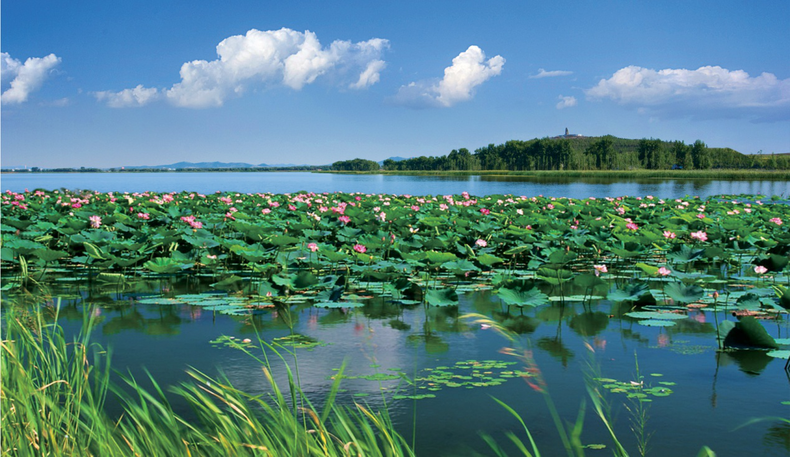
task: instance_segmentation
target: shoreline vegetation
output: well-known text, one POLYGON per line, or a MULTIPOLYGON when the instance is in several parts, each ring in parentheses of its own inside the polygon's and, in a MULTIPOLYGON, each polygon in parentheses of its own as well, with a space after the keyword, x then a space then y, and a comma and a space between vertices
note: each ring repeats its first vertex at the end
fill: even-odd
POLYGON ((650 179, 747 179, 790 180, 790 171, 778 170, 738 169, 682 170, 653 170, 635 169, 633 170, 546 170, 524 171, 500 170, 449 170, 445 171, 425 170, 412 170, 396 171, 390 170, 368 171, 350 171, 328 170, 315 171, 321 173, 350 174, 434 176, 474 176, 528 178, 545 179, 580 178, 650 179))
POLYGON ((790 180, 790 170, 740 169, 676 170, 647 170, 643 169, 621 170, 544 170, 524 171, 502 170, 380 170, 372 171, 350 170, 336 170, 316 167, 315 169, 230 169, 226 168, 165 170, 161 169, 118 170, 84 169, 49 169, 37 171, 2 170, 2 174, 45 173, 204 173, 229 172, 306 172, 332 174, 409 176, 436 176, 453 177, 474 176, 537 179, 569 179, 574 178, 593 179, 681 179, 734 180, 790 180))
POLYGON ((394 172, 445 174, 449 172, 471 175, 521 175, 521 173, 553 173, 552 177, 583 177, 586 172, 605 172, 614 174, 598 174, 594 177, 621 177, 639 173, 641 177, 699 178, 708 176, 688 175, 689 171, 708 171, 724 179, 737 179, 746 172, 756 172, 752 176, 772 176, 781 170, 776 179, 788 179, 790 175, 790 153, 753 154, 747 155, 729 148, 710 148, 700 140, 688 145, 681 141, 664 141, 657 139, 624 139, 609 135, 598 137, 570 136, 535 139, 526 141, 512 140, 500 145, 490 144, 471 152, 465 148, 453 150, 447 155, 404 158, 394 157, 379 162, 358 158, 320 165, 268 166, 239 163, 205 162, 197 163, 185 162, 169 165, 103 168, 91 167, 67 168, 1 168, 1 173, 104 173, 177 172, 291 172, 295 171, 324 172, 367 172, 371 173, 394 172), (658 175, 645 175, 644 172, 658 172, 658 175))

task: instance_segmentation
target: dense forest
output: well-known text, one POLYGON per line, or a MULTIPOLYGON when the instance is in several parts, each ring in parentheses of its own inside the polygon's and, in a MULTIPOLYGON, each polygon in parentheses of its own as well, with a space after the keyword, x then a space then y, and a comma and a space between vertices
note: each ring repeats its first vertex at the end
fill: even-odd
MULTIPOLYGON (((524 141, 514 140, 498 145, 493 144, 477 149, 472 153, 466 148, 455 150, 444 156, 418 157, 397 161, 389 159, 384 161, 381 169, 397 171, 504 170, 521 171, 544 170, 623 170, 640 169, 659 170, 672 169, 701 170, 718 168, 737 169, 790 169, 790 155, 745 155, 728 148, 709 148, 700 139, 691 145, 680 141, 668 142, 656 139, 636 140, 606 136, 602 137, 547 138, 524 141)), ((362 159, 334 162, 331 169, 341 171, 375 171, 380 169, 378 163, 362 159)))

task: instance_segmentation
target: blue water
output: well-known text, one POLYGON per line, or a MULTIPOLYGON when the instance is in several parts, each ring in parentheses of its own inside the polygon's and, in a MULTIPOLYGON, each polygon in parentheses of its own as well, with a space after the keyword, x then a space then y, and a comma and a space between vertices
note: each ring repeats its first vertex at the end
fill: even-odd
POLYGON ((175 192, 186 191, 212 193, 217 191, 289 193, 301 191, 324 192, 350 192, 425 195, 459 194, 465 191, 475 195, 506 194, 533 196, 538 195, 577 198, 632 195, 637 196, 653 195, 662 198, 678 198, 686 195, 704 197, 722 194, 737 194, 790 195, 790 182, 762 180, 750 181, 667 179, 634 180, 594 179, 530 179, 514 177, 468 176, 425 176, 332 174, 301 172, 222 172, 194 173, 4 173, 0 178, 0 189, 20 192, 29 189, 41 188, 49 190, 64 188, 71 190, 78 189, 106 192, 175 192))

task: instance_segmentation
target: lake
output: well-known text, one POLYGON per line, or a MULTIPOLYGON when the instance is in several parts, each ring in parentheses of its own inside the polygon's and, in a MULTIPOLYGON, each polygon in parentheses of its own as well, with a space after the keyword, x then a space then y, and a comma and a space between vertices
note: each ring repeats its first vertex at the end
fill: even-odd
POLYGON ((289 193, 304 190, 314 192, 350 192, 425 195, 459 194, 466 191, 473 195, 507 194, 532 196, 537 195, 576 198, 616 196, 641 196, 652 195, 662 198, 678 198, 686 195, 703 197, 721 194, 739 194, 790 195, 790 182, 763 180, 752 181, 651 179, 647 180, 587 179, 527 179, 516 177, 474 176, 447 176, 366 175, 298 172, 219 172, 197 173, 175 172, 171 173, 4 173, 0 178, 0 189, 17 192, 39 188, 53 190, 62 188, 92 190, 103 192, 176 192, 187 191, 207 194, 217 191, 289 193))
MULTIPOLYGON (((397 429, 410 439, 415 429, 418 455, 434 456, 491 455, 478 433, 489 433, 506 446, 503 430, 519 431, 518 422, 492 400, 492 396, 507 403, 523 416, 544 455, 560 455, 564 452, 543 398, 519 376, 507 375, 528 368, 521 360, 499 353, 508 342, 495 332, 460 316, 470 312, 486 315, 518 332, 520 344, 529 349, 561 416, 572 422, 585 400, 587 404, 583 438, 585 444, 608 443, 607 432, 591 410, 584 379, 597 369, 597 376, 626 383, 636 382, 637 365, 646 387, 668 389, 666 396, 651 397, 647 430, 655 433, 650 443, 651 455, 693 456, 705 444, 721 455, 787 455, 790 426, 769 421, 743 427, 749 419, 769 416, 787 417, 790 382, 783 368, 784 360, 769 357, 762 351, 717 352, 715 321, 725 319, 725 313, 694 311, 675 327, 647 327, 624 315, 628 309, 606 300, 593 300, 589 305, 575 302, 529 310, 507 309, 495 295, 485 290, 463 294, 458 307, 402 306, 385 297, 371 296, 361 308, 340 310, 320 309, 305 303, 247 316, 229 316, 177 301, 177 297, 206 291, 209 277, 151 282, 148 290, 176 298, 157 305, 144 293, 110 294, 93 291, 85 283, 61 282, 54 292, 65 298, 61 304, 61 317, 69 331, 77 331, 87 306, 98 306, 99 322, 94 340, 113 348, 113 367, 143 380, 146 368, 162 386, 189 380, 183 371, 192 367, 209 374, 226 373, 236 388, 255 394, 267 391, 260 365, 240 351, 211 341, 224 336, 270 341, 293 334, 307 335, 320 345, 310 349, 296 349, 301 386, 312 400, 319 403, 329 391, 333 372, 346 362, 346 374, 339 400, 349 405, 353 400, 380 410, 386 402, 397 429), (396 394, 431 394, 434 398, 392 400, 396 394), (420 381, 415 388, 398 378, 399 373, 420 381), (505 362, 506 366, 488 366, 489 361, 505 362)), ((636 405, 625 394, 609 394, 616 419, 615 431, 627 449, 637 449, 626 408, 636 405)), ((787 320, 769 324, 771 335, 790 337, 787 320)), ((282 385, 287 385, 281 363, 275 362, 274 371, 282 385)), ((190 412, 176 401, 175 411, 189 418, 190 412)))
MULTIPOLYGON (((685 309, 687 316, 672 326, 653 326, 625 314, 632 308, 605 298, 578 299, 585 289, 567 290, 563 303, 552 302, 533 308, 508 307, 483 281, 459 283, 459 306, 433 306, 396 303, 381 282, 364 282, 358 276, 349 287, 360 307, 329 309, 314 307, 310 297, 291 299, 284 305, 239 315, 225 314, 204 305, 240 299, 210 287, 219 278, 200 272, 186 276, 135 274, 124 289, 87 278, 86 269, 52 269, 47 291, 60 299, 60 317, 68 332, 77 332, 87 311, 100 318, 94 340, 113 348, 113 368, 143 380, 147 369, 162 386, 189 380, 184 371, 191 366, 213 376, 224 372, 237 388, 256 395, 266 392, 260 365, 245 354, 224 344, 223 336, 271 342, 292 335, 307 335, 310 347, 293 349, 302 388, 318 405, 329 390, 334 370, 347 363, 340 400, 346 404, 356 401, 380 410, 386 403, 397 429, 416 444, 417 455, 436 456, 492 455, 479 433, 489 433, 510 452, 504 430, 511 430, 523 437, 519 423, 492 399, 497 398, 514 408, 524 419, 544 456, 565 453, 543 398, 521 374, 539 371, 562 418, 572 422, 586 401, 583 444, 609 443, 606 429, 592 413, 584 377, 596 377, 609 386, 617 436, 635 456, 637 448, 627 407, 633 410, 642 391, 649 389, 647 432, 652 434, 650 455, 694 455, 706 444, 720 455, 787 455, 790 450, 790 424, 771 420, 745 425, 753 418, 788 417, 790 382, 782 359, 771 358, 763 351, 718 352, 717 325, 733 318, 726 310, 685 309), (476 312, 513 331, 530 361, 500 352, 509 343, 492 328, 462 317, 476 312)), ((579 198, 628 195, 667 198, 741 193, 790 196, 790 183, 783 181, 651 180, 530 180, 488 177, 434 177, 292 173, 192 173, 58 174, 2 174, 2 190, 74 188, 125 192, 234 191, 243 193, 312 191, 402 194, 545 195, 579 198)), ((767 331, 775 338, 790 338, 790 325, 785 318, 764 321, 767 331)), ((622 289, 633 278, 635 267, 626 261, 621 275, 606 279, 622 289)), ((750 289, 749 278, 732 276, 725 287, 711 281, 707 288, 750 289)), ((259 280, 247 271, 233 271, 251 282, 259 280)), ((588 451, 590 455, 611 455, 611 449, 588 451)), ((184 405, 175 403, 175 411, 190 417, 184 405)), ((285 381, 284 370, 278 370, 275 378, 285 381)), ((56 302, 49 300, 44 305, 54 309, 56 302)), ((654 289, 665 287, 654 278, 654 289)), ((788 276, 776 274, 782 284, 788 276)))

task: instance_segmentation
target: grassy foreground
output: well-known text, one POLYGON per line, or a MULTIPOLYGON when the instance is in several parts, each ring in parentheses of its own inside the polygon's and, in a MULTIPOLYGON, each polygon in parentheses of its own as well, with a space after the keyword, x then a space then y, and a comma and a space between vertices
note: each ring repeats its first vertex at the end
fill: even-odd
POLYGON ((110 382, 110 354, 90 341, 92 322, 86 318, 81 334, 72 342, 67 342, 58 324, 45 324, 40 316, 21 323, 23 317, 7 311, 2 351, 2 456, 15 456, 216 456, 347 456, 351 455, 390 456, 413 455, 412 450, 395 431, 386 413, 373 412, 358 404, 351 408, 335 405, 333 400, 340 382, 334 384, 324 407, 320 410, 312 406, 288 371, 288 391, 281 391, 271 375, 271 365, 262 361, 262 373, 272 390, 267 396, 252 396, 236 389, 225 378, 213 379, 200 372, 188 372, 194 381, 171 389, 174 394, 186 400, 198 419, 192 423, 174 413, 162 390, 152 378, 154 389, 148 392, 133 379, 125 379, 134 394, 130 395, 110 382), (113 393, 118 395, 125 411, 120 418, 110 418, 104 411, 104 404, 113 393))
MULTIPOLYGON (((81 333, 68 343, 59 324, 46 324, 41 316, 13 310, 5 314, 5 331, 0 355, 2 375, 2 416, 2 456, 254 456, 415 456, 414 449, 394 428, 387 411, 375 412, 359 404, 347 408, 334 403, 343 371, 342 366, 322 408, 313 407, 286 364, 282 364, 288 375, 288 390, 282 391, 273 378, 267 351, 282 359, 275 347, 266 346, 260 368, 271 390, 268 394, 254 396, 235 389, 226 378, 213 379, 197 371, 187 372, 193 380, 168 390, 187 402, 197 419, 190 421, 175 413, 159 385, 151 378, 153 389, 147 390, 130 377, 123 378, 130 389, 121 389, 111 382, 110 353, 90 340, 93 323, 90 317, 85 317, 81 333), (104 411, 105 402, 113 395, 119 399, 124 411, 120 418, 111 418, 104 411)), ((521 360, 534 375, 525 381, 543 395, 568 457, 584 456, 586 447, 581 440, 585 409, 583 403, 575 422, 564 422, 559 416, 543 379, 528 350, 520 347, 516 335, 483 315, 468 315, 464 317, 490 326, 507 339, 511 346, 503 352, 521 360)), ((606 427, 612 443, 610 450, 617 457, 629 456, 614 432, 608 405, 602 394, 599 383, 588 381, 588 390, 594 413, 606 427)), ((510 406, 497 399, 492 399, 521 425, 519 434, 508 431, 504 435, 519 455, 540 457, 539 447, 521 416, 510 406)), ((496 457, 509 455, 493 437, 482 433, 481 438, 496 457)), ((644 456, 648 450, 642 422, 634 424, 639 444, 638 454, 644 456)), ((715 457, 715 453, 703 445, 697 457, 715 457)))

